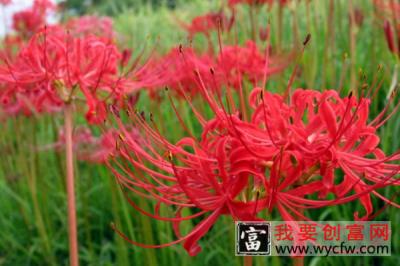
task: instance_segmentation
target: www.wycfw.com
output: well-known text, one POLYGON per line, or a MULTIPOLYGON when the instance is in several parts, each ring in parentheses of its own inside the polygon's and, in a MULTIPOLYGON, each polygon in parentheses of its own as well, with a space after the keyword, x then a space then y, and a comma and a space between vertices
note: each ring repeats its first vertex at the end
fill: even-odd
POLYGON ((390 245, 349 245, 348 242, 341 242, 341 245, 322 245, 316 246, 292 245, 274 245, 275 255, 280 256, 298 255, 315 256, 342 256, 351 255, 366 256, 371 255, 378 256, 376 255, 390 256, 390 245))

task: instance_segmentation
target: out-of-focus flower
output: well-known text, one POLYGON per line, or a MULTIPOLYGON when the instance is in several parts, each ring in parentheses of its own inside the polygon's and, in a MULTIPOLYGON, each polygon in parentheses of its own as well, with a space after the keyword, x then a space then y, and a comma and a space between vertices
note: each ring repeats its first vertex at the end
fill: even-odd
POLYGON ((191 24, 187 25, 182 23, 184 27, 188 32, 190 37, 192 37, 196 34, 200 33, 206 35, 204 36, 208 36, 212 30, 216 30, 220 29, 222 31, 227 30, 225 31, 230 31, 235 19, 233 14, 229 19, 222 11, 215 13, 208 13, 204 15, 195 17, 192 21, 191 24))
POLYGON ((354 13, 349 15, 350 17, 350 21, 352 21, 351 15, 352 16, 354 16, 354 22, 356 26, 361 27, 363 23, 364 19, 364 15, 362 10, 358 8, 354 8, 352 12, 354 13))
POLYGON ((399 57, 400 45, 400 23, 399 25, 400 17, 400 5, 394 1, 374 0, 374 4, 378 11, 378 17, 382 22, 385 36, 388 47, 391 52, 399 57))
POLYGON ((259 36, 260 40, 265 41, 269 38, 269 34, 270 34, 268 27, 264 27, 266 28, 260 28, 259 31, 259 36))
POLYGON ((74 18, 68 20, 65 26, 73 32, 73 34, 83 36, 94 35, 111 39, 116 36, 113 27, 113 23, 112 19, 108 17, 86 16, 82 16, 74 18))
POLYGON ((84 100, 88 107, 86 117, 90 123, 98 123, 104 121, 106 113, 105 101, 111 99, 118 99, 122 94, 134 91, 138 89, 135 84, 126 77, 121 75, 118 70, 121 55, 112 40, 105 38, 90 36, 77 37, 65 32, 61 27, 52 27, 43 29, 33 36, 27 44, 23 46, 16 57, 12 60, 3 55, 3 63, 0 67, 0 79, 1 83, 0 98, 5 109, 22 110, 26 113, 33 112, 55 111, 61 109, 64 102, 72 100, 84 100))
MULTIPOLYGON (((91 131, 89 128, 85 127, 76 127, 74 131, 72 138, 74 147, 73 146, 74 151, 77 151, 80 147, 80 145, 84 145, 86 144, 90 145, 96 142, 96 137, 93 136, 91 131)), ((65 133, 63 129, 60 129, 58 133, 58 138, 56 142, 45 147, 42 147, 42 150, 46 150, 50 148, 60 151, 64 149, 65 143, 65 133)))
POLYGON ((256 85, 264 80, 268 76, 282 72, 288 65, 290 61, 290 56, 268 56, 260 51, 257 45, 251 41, 247 41, 244 46, 236 45, 223 45, 221 52, 215 55, 209 53, 197 54, 193 48, 174 48, 165 56, 160 59, 153 62, 150 72, 143 72, 142 79, 147 80, 146 84, 156 89, 152 91, 157 91, 161 87, 167 87, 182 97, 185 92, 190 97, 201 94, 200 83, 211 91, 216 90, 220 90, 223 86, 233 87, 238 90, 243 84, 241 83, 245 80, 249 81, 256 85), (197 80, 195 75, 199 75, 201 79, 197 80))
POLYGON ((286 5, 290 0, 253 0, 229 0, 228 3, 231 7, 232 6, 239 4, 257 5, 261 5, 266 4, 271 5, 275 2, 276 2, 280 5, 286 5))
POLYGON ((214 65, 212 56, 208 54, 198 55, 193 49, 189 48, 183 52, 183 47, 171 49, 169 53, 159 59, 153 59, 153 61, 149 63, 151 67, 146 67, 147 71, 142 72, 139 78, 146 81, 145 82, 150 88, 154 88, 152 91, 155 95, 160 88, 168 87, 178 95, 182 96, 186 92, 189 96, 193 96, 199 93, 198 89, 198 85, 194 77, 194 70, 198 71, 202 76, 202 80, 209 88, 213 81, 210 70, 214 65))
POLYGON ((13 1, 11 0, 0 0, 0 4, 4 6, 8 5, 13 1))
MULTIPOLYGON (((119 135, 117 130, 112 129, 104 132, 98 137, 94 136, 90 129, 87 127, 80 126, 74 130, 73 139, 73 149, 76 156, 78 160, 90 162, 95 163, 104 163, 112 157, 119 157, 119 150, 115 143, 119 139, 119 135)), ((65 137, 64 130, 60 130, 59 133, 57 142, 54 143, 41 148, 43 150, 53 149, 57 151, 63 151, 65 147, 65 137)), ((144 143, 144 141, 138 133, 136 129, 133 128, 128 130, 131 137, 139 143, 144 143)))
POLYGON ((48 0, 35 0, 33 5, 31 8, 18 12, 13 15, 13 26, 12 24, 13 29, 26 38, 28 38, 38 31, 42 27, 46 24, 46 20, 48 15, 50 11, 55 11, 56 7, 54 3, 48 0))
POLYGON ((395 29, 387 19, 384 23, 384 26, 383 26, 387 44, 389 49, 392 53, 397 54, 399 53, 400 45, 400 38, 398 37, 400 33, 400 26, 396 28, 395 29))
POLYGON ((224 46, 221 53, 218 56, 216 70, 220 72, 221 78, 228 84, 238 89, 243 78, 245 78, 251 82, 255 86, 263 80, 264 76, 268 76, 282 72, 288 65, 289 57, 281 56, 283 57, 269 56, 267 58, 266 54, 261 52, 255 42, 248 40, 244 46, 240 46, 236 45, 232 46, 224 46))

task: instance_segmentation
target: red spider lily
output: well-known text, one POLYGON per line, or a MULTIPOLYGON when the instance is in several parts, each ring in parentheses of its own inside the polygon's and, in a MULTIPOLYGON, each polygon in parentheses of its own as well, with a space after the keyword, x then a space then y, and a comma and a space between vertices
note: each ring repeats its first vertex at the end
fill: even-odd
MULTIPOLYGON (((224 145, 236 145, 235 139, 221 139, 217 147, 210 151, 209 146, 213 140, 205 138, 198 144, 193 138, 184 138, 176 144, 170 143, 159 134, 158 130, 151 129, 145 122, 140 114, 135 113, 130 117, 143 127, 144 133, 148 134, 149 139, 143 146, 130 137, 120 120, 119 121, 122 131, 121 137, 123 141, 118 143, 120 156, 132 164, 138 171, 138 175, 131 173, 127 164, 116 161, 117 166, 111 168, 121 184, 128 187, 137 194, 146 197, 153 197, 158 201, 157 210, 163 205, 175 205, 177 209, 176 218, 162 217, 158 212, 151 214, 139 208, 134 202, 130 201, 133 207, 154 218, 173 222, 176 233, 179 237, 179 223, 185 220, 195 218, 208 212, 212 213, 205 219, 187 236, 181 237, 179 241, 185 241, 184 246, 188 251, 190 255, 196 255, 200 250, 197 242, 209 229, 220 215, 229 213, 241 219, 255 219, 253 213, 260 211, 265 199, 260 199, 261 204, 257 208, 257 201, 251 201, 245 204, 235 199, 242 190, 245 181, 251 173, 246 169, 241 170, 237 168, 234 174, 227 173, 223 174, 218 172, 222 170, 219 160, 211 155, 216 153, 223 157, 219 158, 224 162, 225 153, 231 154, 230 150, 224 150, 224 145), (181 213, 183 208, 199 207, 201 211, 193 215, 182 217, 181 213), (184 148, 193 148, 194 154, 186 152, 184 148), (163 149, 169 156, 160 156, 163 152, 157 149, 163 149), (161 171, 154 171, 150 165, 157 167, 161 171), (144 173, 148 174, 149 178, 145 180, 144 173), (155 146, 151 145, 150 140, 154 141, 155 146), (151 184, 153 179, 156 184, 151 184), (120 170, 125 174, 120 174, 120 170)), ((216 121, 211 121, 204 126, 212 132, 216 121)), ((172 243, 168 243, 160 246, 167 246, 172 243)))
POLYGON ((158 61, 154 61, 152 66, 146 69, 154 69, 150 72, 143 72, 141 79, 147 80, 145 83, 154 88, 167 87, 181 96, 186 93, 191 97, 200 94, 199 83, 195 78, 195 72, 201 76, 203 85, 210 90, 216 90, 222 86, 232 86, 236 89, 240 89, 242 85, 243 80, 247 80, 251 82, 255 85, 262 82, 268 76, 282 72, 288 65, 288 57, 269 56, 269 52, 264 55, 253 41, 248 41, 244 47, 237 45, 231 46, 227 45, 223 46, 221 51, 216 57, 207 53, 199 55, 192 49, 174 48, 164 57, 158 61))
POLYGON ((187 25, 185 23, 181 23, 188 32, 190 38, 197 34, 204 34, 209 40, 210 36, 210 31, 215 30, 221 29, 223 31, 227 31, 229 32, 234 22, 235 18, 233 13, 229 19, 222 11, 215 13, 208 13, 204 15, 195 17, 192 21, 191 24, 187 25))
MULTIPOLYGON (((96 142, 96 137, 93 136, 91 131, 89 128, 85 127, 76 127, 73 134, 72 139, 73 139, 74 151, 78 151, 79 145, 86 144, 90 144, 96 142)), ((57 142, 46 146, 41 148, 41 150, 55 149, 55 150, 59 151, 63 149, 65 145, 65 134, 64 129, 60 129, 58 133, 58 137, 57 142)))
MULTIPOLYGON (((274 0, 229 0, 228 3, 231 7, 232 6, 239 4, 246 4, 255 6, 256 5, 261 5, 265 4, 272 5, 274 2, 274 0)), ((277 2, 281 5, 285 5, 290 1, 288 0, 279 0, 275 2, 277 2)))
POLYGON ((1 0, 0 3, 0 4, 4 6, 8 5, 13 1, 9 0, 1 0))
POLYGON ((260 40, 265 41, 269 39, 270 32, 269 31, 268 27, 262 28, 262 26, 259 30, 259 36, 260 40))
POLYGON ((284 57, 268 56, 264 53, 261 53, 255 42, 251 41, 247 41, 243 47, 237 45, 233 46, 224 46, 217 59, 217 65, 215 68, 216 72, 221 72, 226 83, 235 87, 235 88, 239 88, 242 81, 241 77, 245 77, 255 85, 262 81, 266 75, 268 76, 282 72, 287 66, 290 58, 284 57))
POLYGON ((352 24, 352 21, 353 23, 352 16, 354 16, 354 22, 356 26, 361 27, 363 25, 364 19, 364 15, 362 10, 358 8, 355 8, 351 11, 353 14, 350 13, 349 16, 349 20, 352 24))
POLYGON ((11 63, 8 58, 3 58, 4 62, 0 69, 0 79, 6 88, 0 96, 4 105, 18 106, 22 109, 27 109, 25 105, 29 105, 29 109, 39 112, 59 110, 64 102, 73 98, 79 100, 83 96, 89 109, 86 116, 89 122, 98 123, 104 120, 106 112, 105 102, 111 97, 118 98, 126 91, 135 89, 134 84, 118 73, 119 61, 122 57, 113 42, 109 39, 92 36, 76 37, 72 36, 59 27, 51 27, 42 30, 33 36, 29 42, 21 50, 15 59, 11 63))
MULTIPOLYGON (((31 113, 31 109, 27 108, 23 108, 25 102, 21 99, 19 100, 15 100, 15 90, 9 88, 5 82, 0 82, 0 110, 6 114, 10 115, 14 115, 18 113, 23 113, 27 115, 31 113)), ((0 52, 3 56, 11 61, 14 61, 19 49, 24 43, 23 39, 18 36, 7 35, 3 41, 4 49, 0 52)))
POLYGON ((374 194, 388 203, 398 207, 399 205, 379 194, 376 189, 392 185, 400 185, 400 180, 395 178, 400 172, 400 166, 394 162, 400 160, 400 151, 388 157, 378 148, 379 140, 375 131, 399 108, 397 103, 392 113, 386 116, 387 108, 373 122, 368 122, 369 99, 363 97, 358 99, 352 96, 341 98, 336 91, 319 92, 299 89, 294 92, 287 104, 285 96, 265 92, 259 88, 254 88, 248 100, 253 112, 249 122, 236 110, 228 111, 224 108, 219 92, 211 93, 201 81, 201 76, 197 73, 197 81, 206 104, 212 109, 215 117, 208 121, 191 103, 191 107, 203 130, 199 137, 195 137, 184 123, 178 112, 176 114, 183 130, 189 134, 174 144, 167 140, 157 127, 151 114, 149 123, 143 113, 128 111, 129 116, 137 128, 147 136, 145 146, 131 137, 120 118, 115 116, 122 135, 117 143, 122 160, 115 159, 109 166, 120 184, 140 196, 155 200, 156 204, 155 213, 150 213, 137 206, 134 201, 128 198, 131 205, 140 212, 155 219, 172 222, 178 240, 159 245, 146 245, 128 239, 120 230, 116 231, 133 244, 143 247, 162 247, 181 242, 190 255, 196 255, 200 250, 197 241, 204 236, 221 215, 229 215, 235 220, 259 220, 258 213, 267 208, 270 212, 276 208, 284 220, 310 220, 304 215, 305 210, 342 204, 359 199, 366 211, 365 219, 371 216, 372 210, 370 196, 374 194), (179 231, 180 222, 209 214, 184 237, 179 231), (163 217, 159 211, 162 206, 175 206, 175 217, 163 217), (182 210, 194 208, 201 210, 185 217, 181 216, 182 210), (344 173, 344 180, 338 184, 335 169, 341 169, 344 173), (332 200, 326 198, 329 191, 337 197, 332 200), (312 195, 318 195, 319 199, 313 199, 312 195))
POLYGON ((49 11, 53 11, 57 8, 51 1, 47 0, 35 0, 33 6, 29 9, 18 12, 13 15, 13 29, 26 38, 28 38, 35 33, 42 27, 46 24, 46 19, 49 11))
MULTIPOLYGON (((399 166, 392 163, 400 158, 398 152, 392 156, 385 157, 382 151, 378 148, 379 138, 376 134, 376 129, 382 125, 385 110, 378 118, 371 123, 367 123, 370 100, 366 98, 354 99, 356 97, 340 98, 336 91, 319 92, 298 90, 293 94, 290 109, 282 108, 282 106, 272 106, 264 111, 256 109, 257 119, 262 122, 265 116, 270 117, 274 113, 268 114, 274 110, 281 110, 284 114, 288 109, 289 121, 282 115, 276 115, 282 119, 268 121, 268 134, 276 145, 287 150, 287 147, 293 147, 293 152, 302 155, 303 162, 310 169, 317 169, 321 177, 318 193, 321 198, 325 197, 328 191, 336 194, 340 202, 344 201, 345 195, 354 189, 356 194, 360 194, 364 191, 374 187, 378 187, 384 184, 400 184, 399 180, 394 180, 387 176, 399 173, 399 166), (344 181, 335 187, 335 169, 341 169, 344 173, 344 181), (376 159, 370 159, 371 155, 376 159), (272 109, 277 107, 281 109, 272 109)), ((372 211, 372 205, 368 193, 359 197, 366 210, 365 219, 369 217, 372 211)), ((371 192, 389 203, 391 201, 384 198, 375 191, 371 192)), ((273 102, 269 97, 265 102, 273 102)), ((393 112, 397 111, 398 103, 393 112)), ((299 161, 298 156, 295 161, 299 161)))
POLYGON ((378 16, 383 22, 383 27, 385 35, 389 50, 396 55, 399 55, 400 43, 400 5, 392 1, 374 0, 374 3, 377 8, 378 12, 378 16))
MULTIPOLYGON (((98 137, 94 136, 90 129, 87 127, 80 126, 75 129, 72 137, 73 141, 73 149, 77 159, 83 161, 95 163, 105 163, 111 156, 118 157, 119 155, 119 151, 115 144, 119 137, 118 131, 113 129, 106 131, 98 137)), ((40 150, 54 149, 59 152, 63 151, 65 148, 65 143, 66 141, 64 129, 60 129, 57 142, 43 147, 40 150)), ((139 143, 144 143, 140 136, 135 128, 133 128, 128 130, 131 137, 139 143)))
POLYGON ((67 21, 65 26, 73 31, 75 35, 82 36, 94 35, 104 37, 111 39, 116 35, 113 28, 113 23, 112 19, 108 17, 86 16, 81 17, 73 18, 67 21))
MULTIPOLYGON (((122 95, 126 95, 139 89, 138 83, 129 81, 129 77, 135 66, 131 67, 125 75, 118 72, 122 57, 112 39, 90 35, 79 36, 77 32, 71 34, 59 26, 43 27, 33 35, 27 44, 23 46, 15 58, 7 58, 7 53, 1 54, 2 64, 0 68, 0 98, 5 110, 38 112, 58 110, 63 110, 64 114, 66 165, 66 182, 68 213, 68 226, 70 259, 71 265, 78 265, 78 244, 76 215, 73 152, 73 121, 74 103, 82 101, 87 105, 88 110, 85 117, 89 123, 102 123, 106 117, 106 105, 108 101, 118 102, 122 95)), ((104 160, 111 148, 104 145, 105 149, 96 156, 104 160)), ((103 144, 107 144, 108 136, 103 144)))
POLYGON ((400 38, 396 37, 399 36, 400 36, 400 27, 397 27, 397 29, 394 29, 390 22, 386 20, 384 23, 384 29, 385 35, 389 50, 393 53, 396 54, 398 54, 398 50, 400 46, 400 38))
POLYGON ((168 87, 182 96, 182 92, 185 92, 192 96, 198 94, 198 87, 193 78, 194 69, 200 72, 204 78, 204 81, 209 87, 212 83, 212 77, 210 73, 210 69, 214 64, 212 57, 207 54, 199 55, 192 49, 185 50, 185 54, 182 53, 182 47, 174 48, 165 56, 158 60, 153 59, 153 61, 149 63, 151 67, 146 67, 147 71, 143 71, 139 76, 139 79, 144 80, 148 87, 153 88, 152 93, 157 92, 159 87, 168 87))

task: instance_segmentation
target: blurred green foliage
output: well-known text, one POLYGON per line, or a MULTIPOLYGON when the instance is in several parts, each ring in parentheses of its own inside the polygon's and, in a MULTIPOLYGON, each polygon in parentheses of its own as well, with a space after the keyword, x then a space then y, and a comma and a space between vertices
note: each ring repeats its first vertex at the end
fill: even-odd
MULTIPOLYGON (((146 6, 150 6, 155 10, 159 8, 167 8, 172 10, 180 6, 184 5, 188 2, 192 2, 189 0, 120 0, 116 1, 102 0, 69 0, 65 3, 67 8, 73 11, 78 14, 84 14, 88 12, 95 11, 103 14, 112 16, 117 14, 122 11, 128 9, 138 10, 146 6)), ((204 0, 204 2, 211 1, 213 0, 204 0)))

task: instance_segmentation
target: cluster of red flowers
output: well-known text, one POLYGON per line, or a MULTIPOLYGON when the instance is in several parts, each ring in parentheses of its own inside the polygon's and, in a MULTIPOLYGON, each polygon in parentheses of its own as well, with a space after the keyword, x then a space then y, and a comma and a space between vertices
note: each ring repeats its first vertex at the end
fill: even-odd
MULTIPOLYGON (((12 23, 11 28, 14 32, 10 32, 10 29, 6 29, 7 35, 3 38, 2 43, 2 52, 11 60, 21 48, 35 33, 45 26, 48 19, 50 15, 54 14, 57 10, 57 6, 52 2, 48 0, 34 0, 32 6, 24 10, 14 13, 12 19, 12 23)), ((12 1, 1 1, 2 5, 6 6, 12 4, 12 1)), ((4 26, 7 27, 6 23, 4 26)))
MULTIPOLYGON (((375 195, 387 203, 400 208, 400 205, 380 194, 377 189, 392 185, 400 185, 398 177, 400 166, 396 163, 400 158, 400 152, 386 156, 378 146, 380 140, 376 132, 398 108, 399 103, 389 115, 387 107, 372 122, 368 122, 371 90, 363 97, 351 96, 341 98, 338 92, 331 90, 322 92, 298 89, 289 96, 289 91, 283 95, 267 92, 256 85, 265 85, 267 76, 282 71, 287 65, 278 59, 270 56, 270 46, 263 54, 254 42, 248 41, 245 46, 221 46, 219 54, 215 55, 212 49, 200 56, 192 49, 174 49, 150 68, 156 71, 147 76, 155 77, 150 86, 157 88, 164 86, 184 95, 202 128, 201 134, 197 137, 189 129, 171 101, 182 129, 188 135, 174 144, 165 138, 156 125, 153 115, 149 117, 130 108, 127 112, 133 123, 145 138, 133 137, 118 115, 115 116, 120 130, 120 136, 117 141, 114 160, 107 162, 120 184, 137 195, 154 200, 156 207, 154 213, 144 210, 128 197, 129 202, 136 210, 155 219, 172 222, 178 240, 158 245, 144 244, 128 239, 119 229, 114 229, 128 241, 138 246, 158 248, 183 242, 184 247, 191 256, 201 251, 197 241, 204 236, 221 215, 229 215, 235 220, 262 220, 259 212, 277 210, 284 220, 310 220, 306 215, 306 210, 343 204, 358 200, 365 210, 362 216, 355 212, 354 219, 369 219, 373 212, 371 195, 375 195), (214 116, 211 120, 193 105, 188 95, 201 95, 206 104, 212 109, 214 116), (227 109, 221 96, 224 87, 229 98, 234 88, 239 93, 240 108, 236 108, 232 99, 227 109), (181 221, 204 218, 184 237, 179 230, 181 221), (242 92, 243 78, 251 82, 254 88, 249 97, 247 105, 242 92), (175 217, 164 217, 159 210, 173 206, 175 217), (182 216, 184 209, 190 209, 188 216, 182 216), (253 111, 249 115, 246 106, 250 106, 253 111), (146 140, 139 143, 138 139, 146 140)), ((207 15, 194 20, 191 27, 187 28, 190 35, 203 32, 205 24, 212 29, 218 29, 213 16, 207 15)), ((257 0, 248 4, 261 4, 257 0)))
POLYGON ((132 55, 128 49, 120 52, 114 40, 115 36, 111 19, 106 17, 85 16, 71 19, 65 22, 49 26, 45 25, 49 10, 56 10, 56 6, 50 0, 35 0, 33 6, 26 10, 16 13, 13 18, 15 32, 7 35, 4 39, 3 46, 0 56, 0 99, 1 110, 7 114, 21 114, 29 115, 33 113, 49 112, 61 110, 64 104, 73 101, 82 102, 87 105, 86 119, 90 123, 100 123, 105 120, 107 111, 106 104, 119 102, 122 96, 128 96, 140 87, 139 83, 133 81, 134 66, 126 67, 132 55))
POLYGON ((254 86, 262 82, 268 76, 282 72, 288 66, 289 56, 282 57, 274 56, 269 56, 269 52, 262 53, 254 41, 247 41, 245 46, 235 45, 226 45, 222 47, 220 52, 216 55, 209 53, 197 54, 194 49, 181 47, 172 49, 169 53, 158 60, 154 59, 152 66, 146 69, 151 69, 151 73, 143 72, 145 82, 149 88, 153 88, 151 92, 157 92, 159 88, 167 87, 181 96, 186 93, 190 96, 199 95, 201 91, 199 89, 199 82, 211 90, 219 90, 225 86, 231 86, 238 90, 243 86, 243 80, 250 81, 254 86), (195 80, 196 75, 202 76, 200 81, 195 80))
POLYGON ((259 84, 268 76, 282 72, 288 65, 291 56, 271 56, 270 46, 268 47, 269 51, 261 52, 254 41, 247 41, 244 47, 236 45, 232 46, 224 46, 217 59, 217 63, 214 69, 221 71, 220 78, 225 83, 236 88, 240 88, 242 82, 242 78, 245 78, 255 86, 259 84))
POLYGON ((9 113, 21 112, 28 114, 34 111, 38 112, 59 110, 66 101, 78 99, 83 96, 88 107, 87 120, 92 123, 99 123, 105 119, 106 111, 106 100, 112 95, 118 98, 127 87, 132 90, 134 85, 118 73, 119 62, 121 58, 120 53, 111 39, 87 35, 79 38, 59 27, 45 27, 33 36, 25 46, 23 46, 12 62, 7 58, 3 58, 4 63, 0 68, 0 78, 4 87, 1 91, 0 96, 4 110, 9 113))
POLYGON ((213 60, 212 56, 208 54, 199 55, 192 49, 186 49, 184 55, 181 47, 171 49, 167 54, 158 59, 154 58, 148 63, 152 66, 145 69, 148 70, 142 72, 139 79, 147 80, 146 83, 150 90, 151 96, 156 96, 160 88, 169 87, 179 95, 181 95, 185 92, 193 95, 197 94, 197 87, 193 77, 193 72, 195 69, 203 75, 207 81, 210 80, 210 67, 212 66, 213 60))
POLYGON ((337 92, 332 90, 321 92, 310 90, 296 89, 288 101, 284 96, 267 92, 260 88, 253 89, 248 102, 253 109, 251 118, 246 120, 245 110, 228 112, 222 104, 220 97, 216 97, 203 86, 202 91, 205 100, 214 112, 214 119, 207 120, 192 104, 192 109, 203 129, 199 137, 194 136, 183 123, 178 112, 176 113, 187 136, 174 144, 161 135, 151 114, 149 124, 144 115, 131 110, 127 111, 134 124, 147 137, 144 145, 131 136, 121 120, 116 118, 122 134, 118 141, 119 153, 124 161, 116 160, 109 165, 121 185, 141 196, 155 200, 157 208, 154 213, 146 212, 129 199, 130 204, 139 211, 156 219, 172 222, 178 240, 162 245, 145 245, 128 239, 131 243, 145 247, 162 247, 181 242, 190 255, 196 255, 200 250, 197 242, 211 227, 221 215, 229 215, 235 220, 261 220, 257 215, 262 211, 277 209, 284 220, 310 220, 304 215, 304 210, 342 204, 359 199, 366 213, 360 218, 357 212, 353 213, 356 219, 369 219, 373 209, 370 195, 374 194, 388 203, 400 207, 380 194, 377 189, 392 185, 400 185, 400 180, 395 178, 400 172, 400 166, 394 162, 400 160, 400 151, 387 157, 378 146, 380 139, 375 132, 391 114, 385 118, 385 109, 373 122, 368 122, 370 99, 363 97, 358 99, 354 96, 340 97, 337 92), (181 236, 178 225, 183 221, 207 215, 187 236, 181 236), (159 211, 163 206, 176 206, 176 217, 162 217, 159 211), (200 210, 188 216, 181 217, 184 208, 200 210), (342 179, 336 173, 339 169, 344 173, 342 179), (334 195, 336 199, 328 199, 329 192, 334 195), (137 171, 132 172, 127 165, 133 166, 137 171))
POLYGON ((48 15, 50 11, 56 11, 56 5, 52 2, 48 0, 35 0, 32 7, 28 9, 15 13, 13 17, 13 26, 12 24, 13 29, 26 38, 28 38, 31 36, 46 24, 46 20, 48 15))

